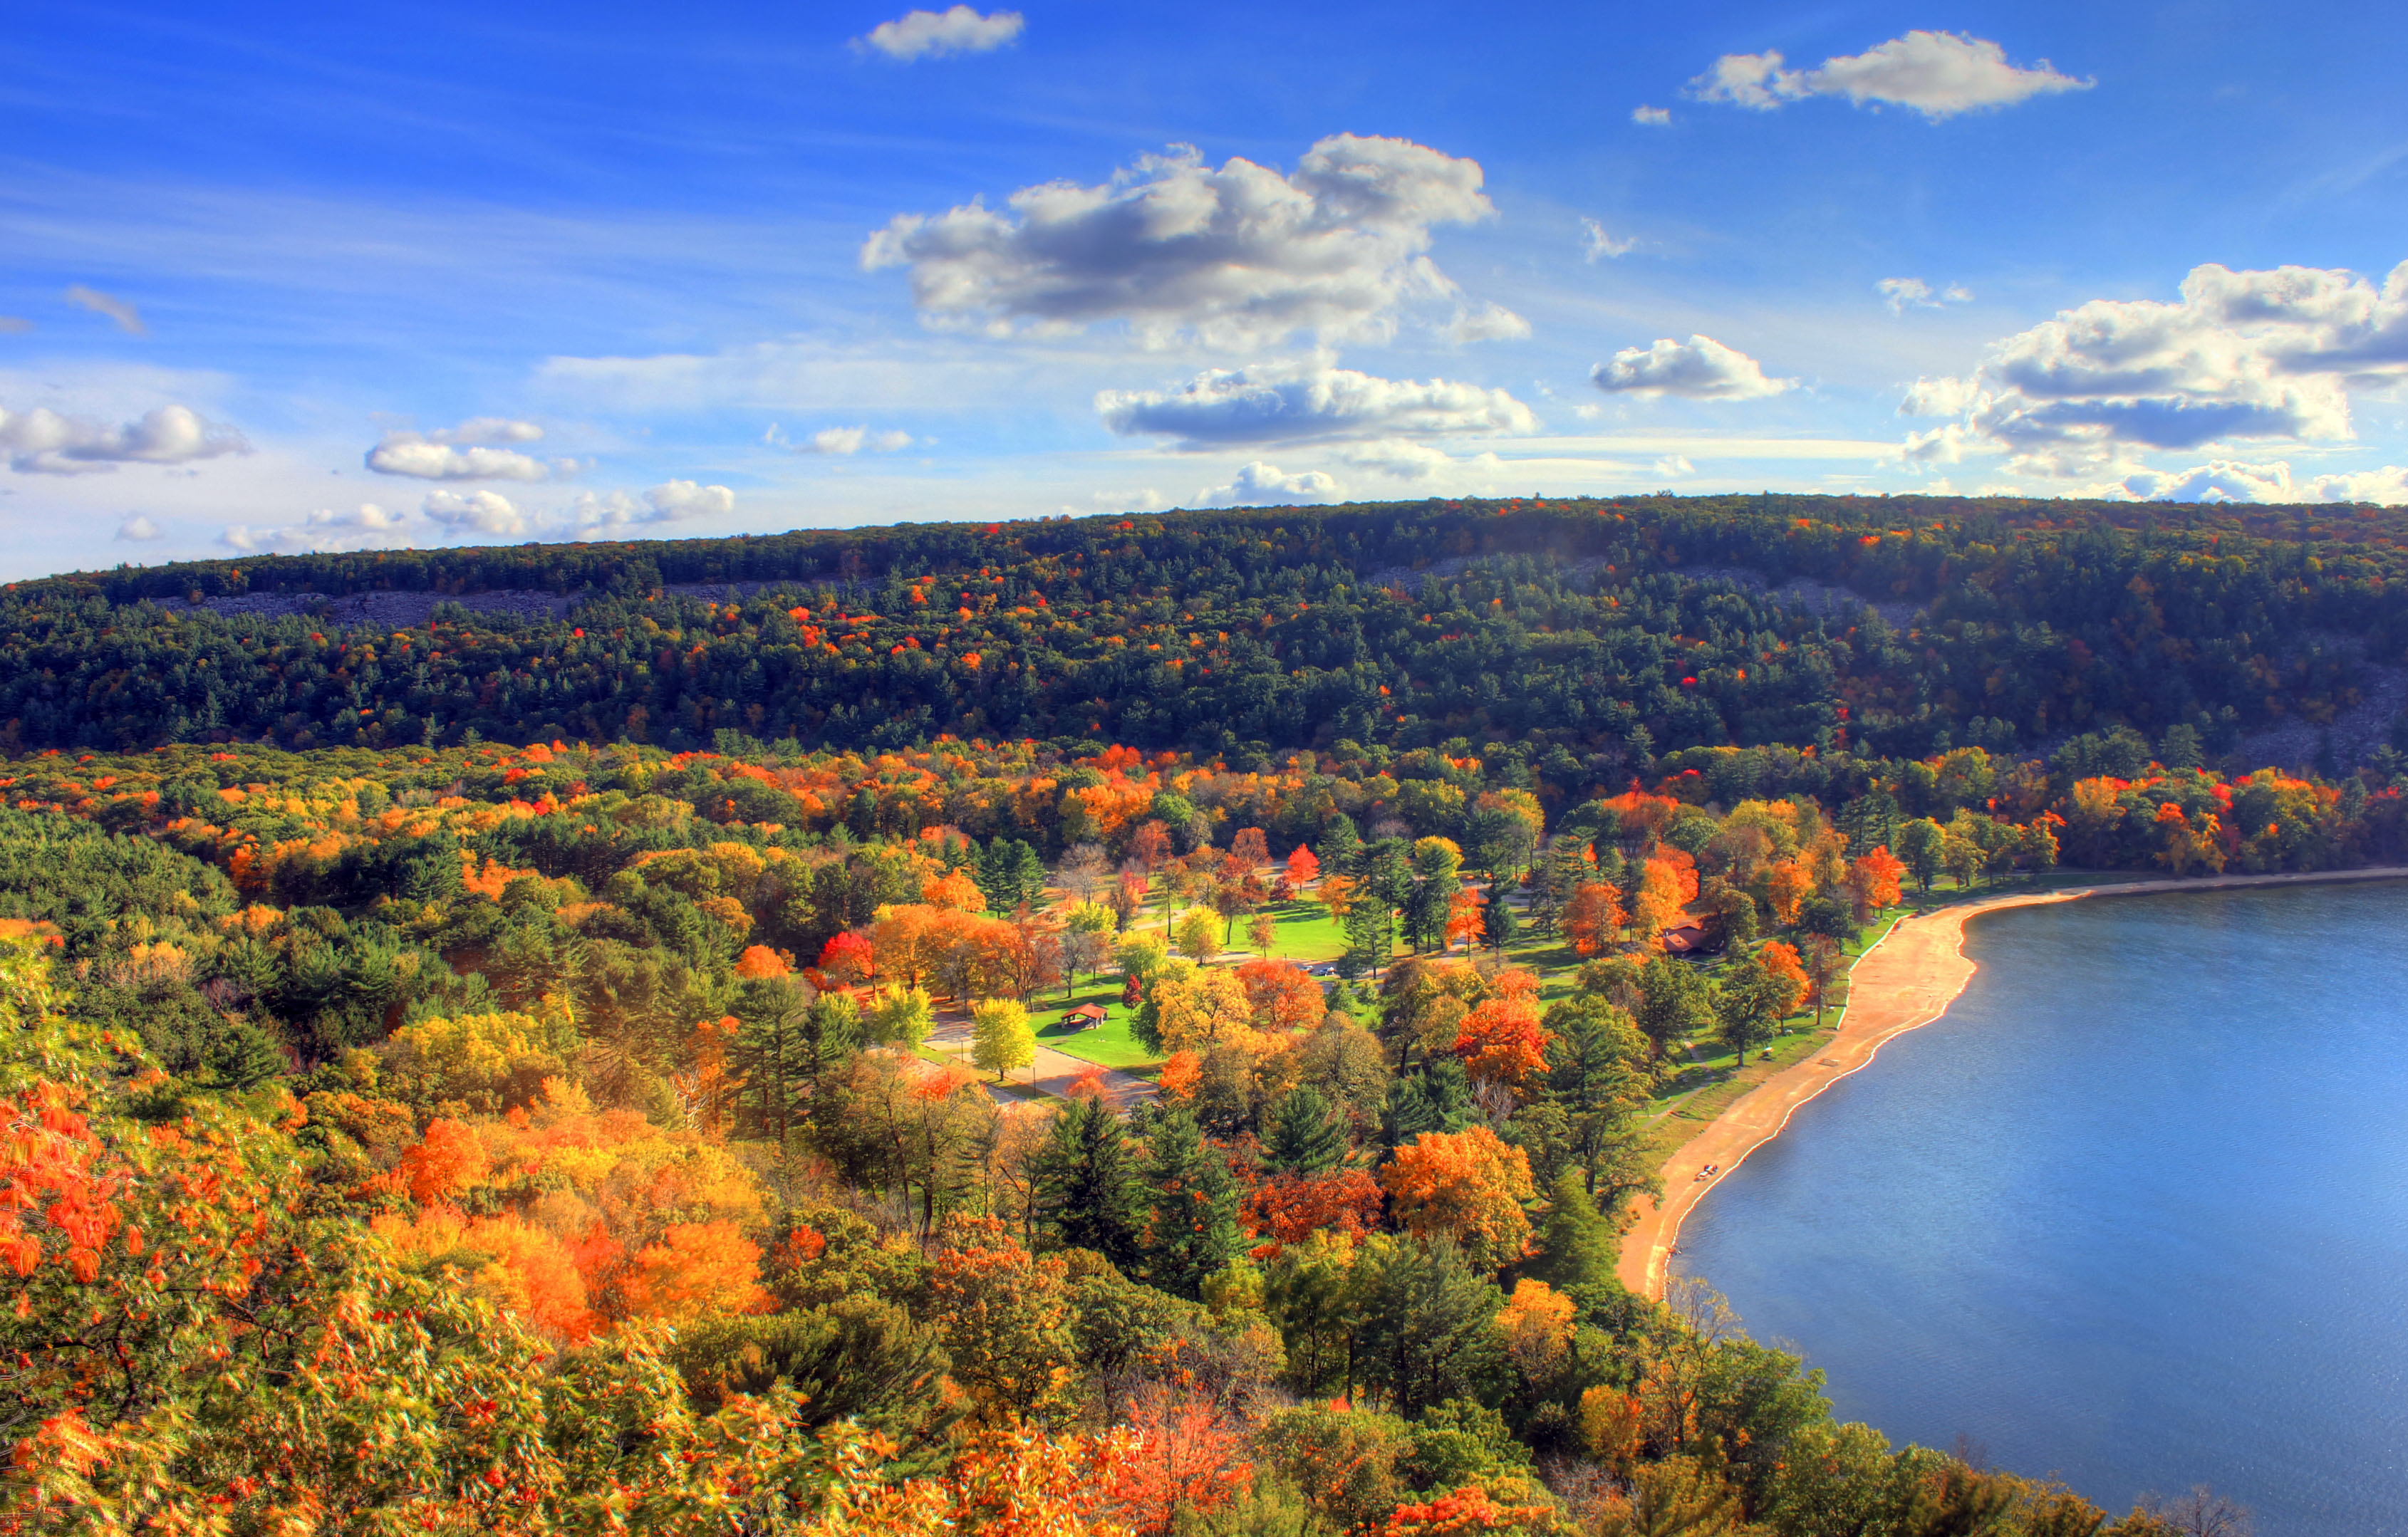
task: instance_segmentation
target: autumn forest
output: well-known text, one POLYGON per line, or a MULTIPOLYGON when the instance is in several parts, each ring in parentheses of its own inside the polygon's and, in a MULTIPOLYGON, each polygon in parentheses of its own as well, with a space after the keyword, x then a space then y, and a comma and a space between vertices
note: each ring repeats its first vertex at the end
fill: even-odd
POLYGON ((1427 503, 840 531, 728 540, 260 558, 61 576, 0 590, 0 1392, 8 1532, 1179 1533, 1181 1537, 2162 1536, 2187 1529, 2166 1508, 2107 1513, 2071 1490, 1835 1421, 1811 1363, 1757 1341, 1702 1287, 1641 1296, 1617 1273, 1631 1203, 1658 1195, 1671 1107, 1819 1040, 1863 948, 1912 904, 2079 873, 2311 873, 2408 858, 2403 521, 2395 510, 1758 496, 1427 503))

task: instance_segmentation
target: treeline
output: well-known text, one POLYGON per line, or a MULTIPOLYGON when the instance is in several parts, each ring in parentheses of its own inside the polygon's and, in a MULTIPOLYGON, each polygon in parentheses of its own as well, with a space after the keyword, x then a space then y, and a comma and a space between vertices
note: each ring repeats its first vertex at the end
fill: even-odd
POLYGON ((683 751, 743 741, 895 750, 954 737, 1032 739, 1091 754, 1107 743, 1211 752, 1259 768, 1291 749, 1506 743, 1624 778, 1684 747, 1777 745, 1912 759, 1971 745, 1999 751, 2125 726, 2156 740, 2181 727, 2217 761, 2248 731, 2289 719, 2321 725, 2360 700, 2363 662, 2396 662, 2407 648, 2395 512, 2328 507, 2275 512, 1927 498, 1731 497, 1439 503, 825 532, 733 540, 266 558, 18 583, 0 592, 0 749, 131 749, 165 742, 269 743, 294 747, 623 739, 683 751), (335 625, 330 617, 225 615, 189 605, 222 596, 404 591, 452 595, 521 588, 578 596, 567 619, 496 618, 449 605, 414 629, 335 625))

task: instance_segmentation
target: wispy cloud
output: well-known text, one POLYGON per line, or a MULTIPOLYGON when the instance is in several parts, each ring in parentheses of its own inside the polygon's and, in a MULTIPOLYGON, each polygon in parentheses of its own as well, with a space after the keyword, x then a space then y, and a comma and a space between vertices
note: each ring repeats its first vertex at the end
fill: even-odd
POLYGON ((138 310, 133 304, 94 289, 80 285, 68 287, 64 296, 67 303, 112 320, 125 333, 136 335, 148 335, 149 328, 138 310))

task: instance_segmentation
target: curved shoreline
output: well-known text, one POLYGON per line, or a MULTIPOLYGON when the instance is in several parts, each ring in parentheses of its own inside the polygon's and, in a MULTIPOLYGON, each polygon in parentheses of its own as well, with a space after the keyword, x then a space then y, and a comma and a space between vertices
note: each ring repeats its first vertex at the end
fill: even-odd
POLYGON ((1670 1252, 1684 1218, 1710 1190, 1757 1148, 1778 1135, 1797 1110, 1837 1082, 1869 1065, 1889 1039, 1939 1018, 1969 983, 1977 967, 1962 954, 1964 923, 1996 910, 2108 896, 2408 878, 2408 867, 2393 866, 2361 870, 2157 879, 2042 892, 2015 893, 1956 904, 1927 915, 1899 920, 1851 969, 1849 998, 1833 1039, 1813 1058, 1793 1064, 1753 1089, 1672 1153, 1659 1173, 1667 1194, 1660 1203, 1641 1195, 1633 1205, 1639 1219, 1623 1236, 1616 1273, 1626 1288, 1654 1300, 1664 1295, 1670 1252), (1720 1165, 1713 1177, 1698 1177, 1708 1164, 1720 1165))

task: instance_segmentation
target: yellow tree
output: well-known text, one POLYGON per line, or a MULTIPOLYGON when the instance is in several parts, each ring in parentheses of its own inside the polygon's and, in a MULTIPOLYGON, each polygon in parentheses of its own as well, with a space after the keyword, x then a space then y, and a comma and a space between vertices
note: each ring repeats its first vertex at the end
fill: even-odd
POLYGON ((1027 1067, 1033 1060, 1035 1041, 1025 1006, 1013 999, 988 999, 972 1003, 973 1039, 972 1060, 980 1069, 996 1072, 1000 1081, 1010 1069, 1027 1067))

